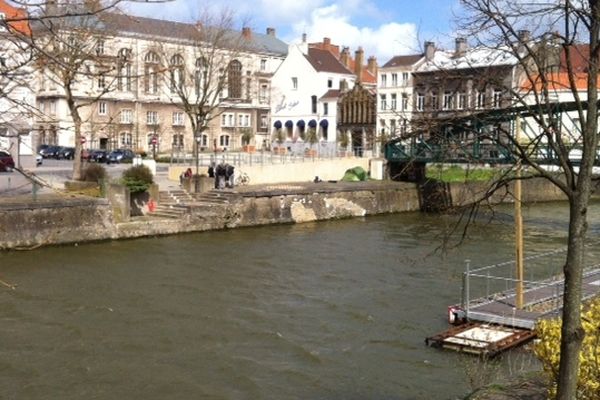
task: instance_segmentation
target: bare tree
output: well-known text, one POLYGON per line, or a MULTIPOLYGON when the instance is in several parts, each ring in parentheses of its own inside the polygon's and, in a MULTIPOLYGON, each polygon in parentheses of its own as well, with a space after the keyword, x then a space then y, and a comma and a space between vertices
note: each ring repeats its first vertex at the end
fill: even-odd
MULTIPOLYGON (((567 257, 563 269, 565 282, 560 367, 557 398, 561 400, 576 399, 579 353, 584 333, 581 323, 581 315, 583 263, 588 223, 587 211, 593 186, 592 169, 597 156, 598 139, 598 74, 600 47, 600 0, 564 1, 461 0, 460 31, 473 42, 480 52, 481 63, 493 64, 498 57, 507 61, 490 68, 466 64, 452 69, 461 61, 467 63, 474 58, 461 58, 457 47, 455 58, 449 56, 447 65, 431 69, 444 70, 443 82, 451 89, 429 93, 426 106, 437 111, 422 119, 412 133, 429 132, 429 143, 439 144, 445 141, 448 152, 465 150, 465 144, 488 143, 514 161, 512 168, 489 189, 488 196, 508 180, 520 178, 512 172, 521 165, 527 169, 526 177, 543 177, 561 190, 568 199, 570 211, 567 257), (452 88, 452 81, 471 81, 471 93, 463 94, 464 87, 452 88), (452 102, 463 102, 462 96, 471 96, 461 107, 452 102), (560 166, 559 170, 546 168, 549 162, 560 166), (575 160, 571 155, 575 149, 581 155, 575 160), (524 128, 523 137, 516 135, 524 128)), ((491 157, 499 160, 499 153, 491 157)), ((420 96, 418 86, 415 95, 420 96)))
POLYGON ((206 12, 196 22, 196 31, 189 46, 182 50, 182 54, 189 54, 190 60, 168 51, 162 51, 163 56, 168 57, 163 63, 167 66, 163 75, 167 85, 161 85, 169 91, 171 102, 182 110, 190 121, 194 142, 194 150, 196 161, 196 172, 198 172, 198 161, 199 143, 213 120, 218 119, 227 107, 233 106, 243 98, 244 87, 243 72, 243 63, 248 42, 242 33, 233 29, 235 15, 227 9, 215 14, 206 12))

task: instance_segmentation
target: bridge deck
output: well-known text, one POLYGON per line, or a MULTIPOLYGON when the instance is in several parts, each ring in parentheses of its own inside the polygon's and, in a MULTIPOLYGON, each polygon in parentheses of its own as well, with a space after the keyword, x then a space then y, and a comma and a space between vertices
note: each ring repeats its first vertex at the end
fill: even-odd
MULTIPOLYGON (((475 304, 471 304, 468 311, 468 320, 529 329, 533 329, 536 320, 558 316, 558 312, 562 309, 562 297, 564 285, 564 280, 559 280, 540 287, 525 289, 524 294, 524 306, 522 310, 516 309, 516 297, 514 292, 496 294, 487 299, 481 299, 475 304)), ((585 274, 582 284, 583 298, 587 299, 600 295, 600 269, 594 269, 585 274)))

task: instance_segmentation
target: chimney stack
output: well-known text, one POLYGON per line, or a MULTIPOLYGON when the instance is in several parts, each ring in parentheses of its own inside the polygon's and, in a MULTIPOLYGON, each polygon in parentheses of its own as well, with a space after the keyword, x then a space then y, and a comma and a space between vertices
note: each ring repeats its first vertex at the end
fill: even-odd
POLYGON ((455 39, 455 52, 454 56, 456 57, 460 57, 465 55, 467 48, 467 42, 466 38, 462 37, 460 37, 455 39))
POLYGON ((331 39, 327 37, 324 37, 323 40, 323 44, 326 45, 326 46, 331 44, 331 39))
POLYGON ((427 61, 431 61, 433 59, 435 52, 435 43, 430 41, 426 41, 424 44, 425 52, 425 57, 427 61))
POLYGON ((371 56, 368 58, 367 69, 371 74, 375 76, 377 75, 378 67, 376 57, 372 56, 371 56))
POLYGON ((519 30, 518 32, 518 36, 519 42, 523 43, 526 42, 530 40, 530 36, 531 34, 529 30, 519 30))
POLYGON ((251 39, 252 35, 252 32, 250 27, 243 27, 242 30, 242 36, 246 39, 251 39))
POLYGON ((349 68, 349 48, 347 47, 343 47, 340 56, 340 60, 343 65, 348 68, 349 68))
POLYGON ((276 32, 275 28, 271 27, 267 27, 266 29, 266 33, 268 36, 272 36, 274 37, 276 36, 276 32))
POLYGON ((306 43, 307 41, 307 35, 308 34, 304 33, 302 35, 302 43, 306 43))
POLYGON ((361 82, 364 60, 364 50, 360 46, 355 52, 355 72, 357 79, 358 82, 361 82))

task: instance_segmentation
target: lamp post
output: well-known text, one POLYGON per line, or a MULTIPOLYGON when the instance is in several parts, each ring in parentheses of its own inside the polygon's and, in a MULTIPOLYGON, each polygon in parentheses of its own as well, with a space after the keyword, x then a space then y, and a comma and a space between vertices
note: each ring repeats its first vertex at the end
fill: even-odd
POLYGON ((199 153, 200 143, 202 139, 201 135, 198 134, 198 132, 196 132, 195 137, 195 155, 196 171, 195 175, 199 175, 199 153))

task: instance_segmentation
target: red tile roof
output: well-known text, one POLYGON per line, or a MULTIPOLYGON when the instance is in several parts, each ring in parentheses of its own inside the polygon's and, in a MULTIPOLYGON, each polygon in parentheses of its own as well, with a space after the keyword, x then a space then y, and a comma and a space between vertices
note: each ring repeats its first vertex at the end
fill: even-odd
POLYGON ((340 96, 341 90, 337 89, 331 89, 327 91, 320 99, 324 99, 337 98, 340 96))
POLYGON ((27 12, 23 9, 14 7, 10 5, 3 0, 0 0, 0 12, 4 14, 4 17, 11 29, 26 36, 30 36, 31 30, 27 17, 27 12))

